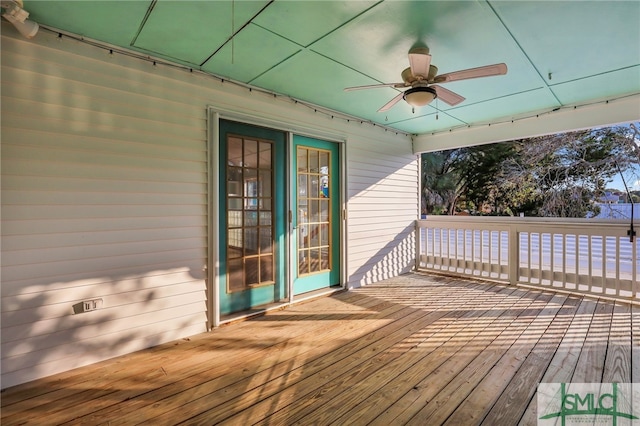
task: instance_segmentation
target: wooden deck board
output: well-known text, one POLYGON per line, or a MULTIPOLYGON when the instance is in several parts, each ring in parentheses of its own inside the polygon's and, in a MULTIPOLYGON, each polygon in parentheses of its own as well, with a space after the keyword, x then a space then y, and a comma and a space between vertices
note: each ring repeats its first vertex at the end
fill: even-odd
POLYGON ((632 374, 631 369, 631 306, 624 304, 616 304, 613 310, 610 330, 607 348, 602 383, 630 383, 632 374))
MULTIPOLYGON (((454 326, 458 333, 437 349, 434 353, 433 359, 425 359, 423 363, 413 367, 412 372, 416 377, 406 376, 394 377, 390 387, 398 397, 390 400, 390 404, 382 415, 381 414, 372 424, 403 424, 416 414, 421 408, 432 401, 436 404, 440 404, 443 399, 450 399, 443 391, 442 398, 440 392, 461 371, 466 368, 469 373, 477 366, 473 362, 477 355, 493 342, 499 335, 505 326, 510 324, 510 313, 515 313, 521 308, 514 306, 522 300, 517 298, 513 299, 507 298, 507 302, 516 302, 510 305, 504 305, 499 309, 493 309, 486 311, 476 310, 476 317, 471 317, 469 321, 458 321, 454 326)), ((526 299, 522 301, 527 305, 531 302, 526 299)), ((509 297, 516 292, 508 292, 509 297)))
MULTIPOLYGON (((215 421, 221 414, 223 418, 228 415, 228 410, 240 411, 251 406, 256 398, 264 398, 267 394, 275 393, 285 385, 290 386, 295 383, 299 383, 303 373, 308 374, 309 370, 321 370, 332 366, 351 350, 358 350, 360 346, 370 345, 369 338, 381 328, 387 334, 391 330, 385 326, 387 322, 392 327, 407 326, 418 317, 419 312, 412 312, 407 315, 407 310, 396 305, 379 312, 379 321, 369 322, 357 328, 357 333, 364 334, 371 332, 366 338, 352 340, 355 344, 347 349, 342 343, 351 332, 355 331, 353 325, 346 322, 339 327, 325 327, 322 332, 315 333, 304 343, 306 350, 301 350, 302 346, 292 339, 273 356, 262 358, 260 369, 252 370, 243 380, 235 381, 233 377, 227 381, 223 375, 222 380, 208 382, 200 386, 181 393, 179 397, 175 397, 152 412, 145 410, 143 420, 151 425, 171 423, 165 420, 172 415, 163 418, 154 418, 154 415, 160 415, 175 409, 181 415, 203 416, 208 422, 215 421), (334 348, 331 352, 333 359, 327 360, 323 353, 330 347, 334 348), (200 387, 204 388, 197 395, 192 392, 200 387), (214 407, 210 400, 212 398, 219 404, 214 407), (208 400, 201 400, 204 396, 208 400)), ((244 360, 247 364, 251 360, 244 360)))
MULTIPOLYGON (((422 407, 411 419, 408 423, 413 425, 436 424, 443 424, 454 411, 458 409, 465 399, 481 385, 483 380, 504 358, 508 358, 517 341, 521 339, 535 317, 535 313, 545 306, 550 298, 549 295, 540 294, 527 306, 519 307, 520 312, 514 311, 509 313, 500 331, 500 325, 491 328, 499 330, 499 333, 482 352, 475 355, 464 370, 455 373, 446 387, 437 393, 437 397, 422 407)), ((499 386, 498 379, 494 377, 490 384, 499 386)), ((465 422, 469 421, 468 417, 465 422)))
POLYGON ((412 345, 405 349, 401 347, 391 349, 392 353, 400 353, 400 357, 391 364, 384 366, 384 374, 378 373, 376 377, 380 379, 376 381, 368 380, 357 384, 358 392, 352 392, 348 385, 344 386, 343 395, 339 395, 337 399, 331 402, 332 408, 329 412, 331 416, 319 419, 338 423, 363 424, 375 417, 377 413, 413 389, 420 386, 419 382, 431 371, 435 369, 479 334, 483 327, 460 327, 461 322, 466 324, 475 322, 479 325, 482 321, 482 312, 472 309, 467 311, 463 315, 447 318, 445 322, 439 322, 445 327, 439 330, 434 330, 437 334, 428 334, 423 331, 412 340, 412 345), (353 410, 336 403, 341 399, 347 399, 360 406, 353 410))
POLYGON ((640 306, 635 305, 631 307, 632 335, 632 379, 632 383, 640 383, 640 360, 640 337, 640 306))
POLYGON ((599 301, 591 319, 582 350, 578 359, 576 367, 570 381, 576 383, 598 383, 602 381, 605 360, 611 323, 611 318, 613 307, 612 303, 605 301, 599 301))
MULTIPOLYGON (((570 297, 565 299, 562 307, 556 311, 552 306, 547 313, 555 311, 555 315, 549 315, 545 320, 543 311, 539 317, 543 319, 537 334, 532 332, 532 339, 538 336, 537 342, 526 358, 514 373, 505 389, 500 392, 488 393, 496 399, 495 405, 491 406, 484 419, 479 415, 472 415, 474 419, 482 420, 482 424, 491 425, 505 424, 510 425, 518 424, 518 420, 529 406, 536 391, 536 387, 531 386, 531 383, 539 383, 548 367, 561 341, 580 300, 574 297, 570 297), (542 329, 546 323, 546 329, 542 329)), ((535 418, 529 420, 530 424, 535 424, 535 418)), ((448 423, 453 424, 449 418, 448 423)))
POLYGON ((1 394, 1 424, 189 424, 272 425, 315 424, 443 424, 536 425, 536 389, 538 382, 615 381, 639 381, 640 331, 640 310, 637 306, 500 285, 417 274, 410 274, 359 289, 309 301, 175 342, 170 343, 4 390, 1 394))
MULTIPOLYGON (((286 409, 275 414, 265 422, 269 423, 275 421, 286 421, 290 423, 317 411, 317 407, 323 407, 322 412, 330 412, 332 407, 324 407, 328 403, 340 398, 340 394, 347 390, 352 397, 362 394, 362 389, 356 389, 360 381, 368 378, 375 374, 385 365, 385 371, 391 371, 395 368, 404 368, 408 358, 398 359, 405 353, 415 347, 419 342, 436 333, 451 322, 447 310, 436 311, 421 323, 412 324, 411 328, 403 329, 400 333, 384 336, 380 346, 385 348, 376 354, 369 354, 366 360, 347 363, 343 362, 326 376, 309 375, 301 387, 296 387, 295 401, 288 405, 286 409)), ((243 415, 253 416, 260 407, 256 406, 243 415)), ((269 407, 272 401, 264 401, 263 407, 269 407)), ((283 404, 284 398, 277 396, 279 405, 283 404)), ((463 311, 454 311, 456 315, 461 315, 463 311)))
MULTIPOLYGON (((553 325, 555 333, 559 333, 563 334, 562 340, 555 351, 542 379, 538 383, 553 383, 570 382, 585 341, 590 323, 597 304, 597 302, 591 299, 581 299, 577 308, 574 312, 570 312, 562 321, 555 321, 553 325)), ((534 396, 518 424, 524 426, 537 424, 537 401, 534 396)))

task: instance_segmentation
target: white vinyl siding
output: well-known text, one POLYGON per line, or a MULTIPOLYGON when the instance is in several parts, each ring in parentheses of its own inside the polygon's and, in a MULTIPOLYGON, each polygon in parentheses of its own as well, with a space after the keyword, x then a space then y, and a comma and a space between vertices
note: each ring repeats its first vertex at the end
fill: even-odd
POLYGON ((198 74, 122 55, 43 31, 33 40, 22 39, 10 26, 2 24, 2 127, 1 131, 2 241, 1 332, 2 388, 205 331, 209 298, 203 268, 207 262, 207 193, 208 189, 207 106, 256 117, 258 121, 288 124, 305 134, 344 140, 346 145, 347 275, 348 286, 360 286, 403 273, 413 268, 414 247, 413 226, 418 213, 418 161, 411 151, 411 139, 371 125, 332 119, 305 107, 198 74), (74 315, 72 306, 89 299, 102 299, 103 306, 95 311, 74 315))
POLYGON ((206 198, 207 184, 206 117, 204 104, 192 104, 187 97, 174 101, 167 99, 166 80, 152 74, 41 46, 23 39, 2 37, 2 313, 2 388, 207 330, 206 293, 203 269, 206 256, 206 198), (102 299, 101 309, 73 315, 73 305, 88 299, 102 299))
POLYGON ((411 153, 411 144, 401 145, 384 140, 353 138, 347 146, 348 156, 347 170, 348 174, 348 285, 353 288, 409 272, 415 265, 415 249, 414 222, 419 212, 417 191, 418 179, 418 164, 416 156, 411 153))

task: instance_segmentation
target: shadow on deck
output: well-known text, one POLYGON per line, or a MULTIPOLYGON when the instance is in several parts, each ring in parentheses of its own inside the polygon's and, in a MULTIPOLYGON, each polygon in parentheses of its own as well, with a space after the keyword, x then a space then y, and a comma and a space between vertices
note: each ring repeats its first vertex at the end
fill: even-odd
POLYGON ((539 382, 640 382, 640 356, 640 307, 570 295, 421 274, 409 274, 352 291, 313 300, 195 336, 7 389, 2 394, 2 424, 139 424, 250 424, 289 425, 295 424, 464 425, 535 425, 537 421, 536 388, 539 382))

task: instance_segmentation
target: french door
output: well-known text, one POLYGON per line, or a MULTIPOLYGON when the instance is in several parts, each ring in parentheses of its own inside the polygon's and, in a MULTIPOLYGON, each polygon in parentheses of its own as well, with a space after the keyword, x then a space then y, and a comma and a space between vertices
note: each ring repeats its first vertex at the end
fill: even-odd
POLYGON ((219 194, 218 289, 219 315, 224 315, 256 309, 269 304, 290 300, 289 289, 296 295, 340 285, 340 236, 341 212, 339 144, 296 135, 289 139, 286 132, 220 119, 219 124, 219 194))
POLYGON ((336 143, 295 135, 293 139, 293 169, 295 175, 292 179, 295 199, 292 203, 295 207, 292 214, 295 231, 293 237, 295 250, 295 271, 293 291, 295 295, 340 284, 340 191, 339 149, 336 143))
POLYGON ((220 315, 242 311, 268 304, 285 300, 287 296, 285 253, 286 243, 285 233, 286 227, 286 173, 286 133, 278 131, 220 119, 220 177, 219 224, 220 229, 219 256, 220 262, 219 291, 220 315))

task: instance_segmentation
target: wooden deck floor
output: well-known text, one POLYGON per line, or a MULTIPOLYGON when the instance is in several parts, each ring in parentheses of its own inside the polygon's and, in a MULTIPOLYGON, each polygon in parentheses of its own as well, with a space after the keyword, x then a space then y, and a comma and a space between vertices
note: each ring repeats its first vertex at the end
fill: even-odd
POLYGON ((538 382, 640 382, 640 307, 498 285, 415 274, 410 274, 356 290, 310 301, 243 322, 228 325, 214 331, 8 389, 2 393, 1 424, 154 424, 309 425, 404 425, 475 425, 536 425, 536 389, 538 382))

